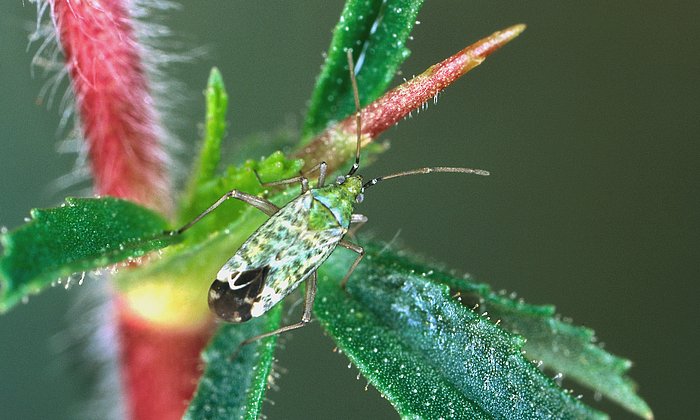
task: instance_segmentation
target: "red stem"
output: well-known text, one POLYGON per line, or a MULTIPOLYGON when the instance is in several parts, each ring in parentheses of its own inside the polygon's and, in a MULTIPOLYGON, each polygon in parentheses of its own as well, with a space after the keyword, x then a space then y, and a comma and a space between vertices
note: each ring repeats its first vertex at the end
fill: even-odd
MULTIPOLYGON (((525 29, 525 25, 519 24, 495 33, 467 47, 443 61, 428 68, 425 72, 393 89, 361 110, 362 122, 361 132, 363 145, 370 142, 387 129, 432 98, 463 75, 480 64, 491 54, 515 38, 525 29)), ((323 132, 299 153, 310 166, 324 159, 332 170, 344 162, 354 150, 357 130, 355 116, 351 116, 323 132)))
POLYGON ((126 303, 120 302, 118 306, 118 327, 123 363, 121 371, 130 418, 142 420, 173 420, 181 418, 191 398, 202 371, 199 354, 211 335, 211 328, 207 327, 188 330, 175 330, 154 325, 133 312, 126 303))
POLYGON ((100 194, 126 198, 166 212, 170 206, 168 194, 169 184, 166 171, 166 156, 159 142, 159 128, 153 99, 150 93, 132 23, 124 0, 49 0, 52 7, 52 15, 78 106, 83 134, 87 144, 96 192, 100 194))
MULTIPOLYGON (((167 160, 159 139, 161 135, 153 98, 150 93, 139 46, 128 9, 129 0, 49 0, 53 19, 71 80, 97 194, 127 198, 167 214, 172 204, 166 168, 167 160)), ((199 376, 200 352, 211 333, 208 324, 188 329, 161 326, 142 318, 121 301, 117 306, 118 330, 121 354, 120 369, 130 418, 141 420, 159 420, 180 419, 193 393, 199 376)))

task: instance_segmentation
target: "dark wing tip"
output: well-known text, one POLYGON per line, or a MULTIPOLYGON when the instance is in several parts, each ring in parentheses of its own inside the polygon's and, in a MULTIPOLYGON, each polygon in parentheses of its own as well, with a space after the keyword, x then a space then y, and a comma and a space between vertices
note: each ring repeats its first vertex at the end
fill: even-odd
POLYGON ((238 273, 237 272, 233 290, 230 286, 229 282, 216 279, 210 287, 208 297, 208 304, 210 309, 218 318, 227 322, 236 323, 241 323, 247 321, 252 318, 251 310, 254 303, 258 301, 271 266, 265 266, 263 267, 238 273))

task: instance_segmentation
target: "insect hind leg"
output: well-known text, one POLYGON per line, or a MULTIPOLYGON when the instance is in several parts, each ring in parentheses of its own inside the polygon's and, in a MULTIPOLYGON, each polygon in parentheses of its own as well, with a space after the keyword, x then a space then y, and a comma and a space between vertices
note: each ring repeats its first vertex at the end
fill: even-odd
POLYGON ((249 338, 241 343, 238 350, 232 358, 236 358, 235 357, 243 346, 259 340, 265 338, 301 328, 307 325, 311 320, 311 315, 316 294, 317 286, 317 274, 315 270, 308 278, 305 285, 306 288, 303 313, 301 321, 272 331, 249 338))

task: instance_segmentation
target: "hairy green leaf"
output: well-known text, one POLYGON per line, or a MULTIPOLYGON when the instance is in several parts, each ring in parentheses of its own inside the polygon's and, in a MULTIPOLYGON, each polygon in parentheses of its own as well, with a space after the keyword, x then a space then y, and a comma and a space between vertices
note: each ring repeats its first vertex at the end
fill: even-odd
POLYGON ((282 310, 280 305, 264 316, 239 325, 222 325, 202 354, 206 367, 195 394, 184 417, 186 419, 206 419, 211 420, 248 419, 253 420, 259 418, 272 367, 274 353, 277 336, 269 337, 242 347, 239 345, 246 339, 279 328, 282 310))
POLYGON ((351 114, 354 110, 354 101, 349 77, 346 50, 352 47, 360 96, 361 104, 365 105, 378 98, 387 88, 399 67, 411 52, 405 46, 424 0, 349 0, 346 4, 339 21, 334 30, 332 39, 323 68, 316 83, 302 133, 303 144, 324 129, 330 122, 339 120, 351 114))
MULTIPOLYGON (((212 68, 205 93, 206 109, 205 135, 199 155, 190 178, 188 190, 178 212, 178 223, 183 224, 189 222, 216 201, 224 194, 234 188, 250 194, 259 194, 264 190, 256 176, 256 172, 262 181, 271 181, 297 176, 303 165, 303 159, 287 159, 282 152, 274 152, 268 157, 257 160, 247 160, 241 165, 228 167, 222 175, 217 172, 221 157, 221 146, 226 127, 226 115, 228 98, 220 71, 212 68)), ((212 233, 223 229, 242 214, 247 205, 237 200, 230 200, 193 228, 187 234, 188 242, 199 242, 212 233)))
POLYGON ((637 386, 626 374, 631 366, 631 362, 607 352, 596 344, 595 335, 591 329, 574 325, 561 319, 552 305, 533 305, 516 298, 515 294, 494 293, 488 285, 476 282, 468 278, 457 278, 438 269, 433 268, 426 270, 425 266, 410 258, 394 255, 398 263, 408 269, 425 273, 431 281, 449 285, 452 294, 464 305, 498 322, 502 328, 526 338, 524 349, 527 358, 571 379, 612 400, 634 413, 645 418, 654 418, 651 409, 635 392, 637 386))
POLYGON ((636 384, 625 375, 631 366, 630 361, 611 354, 596 344, 595 335, 592 330, 563 321, 556 314, 554 306, 539 306, 526 304, 511 297, 494 293, 487 285, 469 282, 461 279, 451 279, 450 286, 454 293, 459 293, 460 297, 467 306, 472 307, 478 303, 478 310, 483 313, 488 312, 491 318, 500 320, 503 328, 527 338, 525 348, 527 357, 533 360, 541 360, 544 366, 596 391, 643 418, 654 418, 650 408, 635 392, 636 384))
POLYGON ((474 419, 489 418, 487 414, 449 382, 438 370, 426 363, 422 357, 405 344, 399 335, 359 302, 349 297, 338 285, 342 268, 336 270, 324 268, 319 284, 317 297, 314 310, 322 325, 338 346, 404 418, 450 418, 461 417, 474 419), (330 278, 326 276, 329 272, 334 275, 330 278))
POLYGON ((1 286, 0 311, 7 310, 27 295, 38 292, 60 277, 95 269, 133 257, 138 257, 172 243, 178 238, 161 235, 167 227, 166 222, 159 214, 128 201, 109 197, 99 198, 67 198, 65 204, 56 208, 31 210, 32 219, 26 224, 1 236, 4 252, 0 264, 1 286))
MULTIPOLYGON (((303 159, 287 159, 282 152, 276 152, 267 157, 259 160, 248 160, 240 166, 231 166, 226 169, 225 173, 199 185, 194 195, 194 200, 189 207, 181 212, 180 223, 183 224, 189 221, 208 208, 224 194, 233 189, 237 189, 243 192, 254 195, 262 193, 264 189, 259 181, 267 182, 290 178, 298 175, 303 165, 303 159)), ((199 242, 214 232, 223 230, 231 223, 240 217, 245 210, 251 206, 241 201, 233 199, 224 203, 214 212, 209 215, 194 226, 186 234, 188 242, 199 242)))
POLYGON ((189 209, 194 203, 197 198, 196 193, 199 188, 214 177, 221 158, 221 146, 226 128, 226 115, 228 104, 228 96, 220 73, 217 68, 212 67, 205 92, 206 111, 205 122, 205 134, 198 157, 195 162, 189 183, 187 197, 183 207, 189 209))
POLYGON ((417 269, 415 264, 402 264, 404 260, 387 251, 379 252, 377 247, 369 247, 368 255, 352 276, 345 292, 337 285, 352 261, 352 255, 338 253, 323 266, 315 312, 324 326, 368 378, 396 407, 404 417, 436 417, 428 404, 436 394, 455 393, 492 418, 605 418, 603 414, 588 407, 562 389, 521 354, 525 340, 500 328, 481 315, 462 305, 450 295, 448 287, 427 279, 430 268, 417 269), (426 370, 431 372, 424 386, 432 385, 439 388, 427 394, 400 390, 407 381, 422 383, 426 370), (419 370, 401 368, 401 360, 407 354, 414 359, 419 370), (378 364, 374 354, 380 351, 385 355, 378 364), (380 343, 389 346, 381 349, 380 343), (440 378, 436 383, 434 375, 440 378))

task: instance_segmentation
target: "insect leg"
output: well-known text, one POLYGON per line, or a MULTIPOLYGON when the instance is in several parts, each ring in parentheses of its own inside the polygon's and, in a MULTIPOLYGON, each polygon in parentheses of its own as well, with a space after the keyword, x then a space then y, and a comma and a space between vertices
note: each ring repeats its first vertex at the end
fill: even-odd
POLYGON ((317 274, 315 270, 308 278, 306 282, 306 289, 303 313, 301 321, 297 323, 283 327, 273 331, 249 338, 242 342, 240 346, 243 346, 264 338, 276 335, 303 327, 311 321, 311 315, 317 287, 317 274))
POLYGON ((261 186, 266 187, 281 185, 297 182, 301 179, 301 175, 294 177, 286 179, 274 181, 266 182, 263 181, 256 170, 253 171, 253 172, 261 186))
POLYGON ((367 217, 361 214, 352 214, 350 223, 353 224, 359 224, 360 226, 368 221, 367 217))
POLYGON ((350 236, 355 241, 355 233, 368 221, 367 217, 361 214, 352 214, 350 223, 355 225, 350 229, 349 229, 346 235, 350 236))
POLYGON ((324 160, 318 165, 319 167, 319 175, 317 183, 316 188, 320 188, 324 186, 327 172, 327 164, 324 160))
POLYGON ((337 244, 343 247, 353 251, 357 253, 358 255, 343 279, 340 286, 344 289, 350 276, 358 265, 362 259, 364 257, 365 253, 364 249, 360 246, 350 242, 342 240, 337 244))
POLYGON ((231 198, 235 198, 240 200, 257 208, 265 213, 269 216, 271 216, 276 213, 279 209, 276 205, 265 199, 235 190, 231 190, 225 194, 207 209, 191 221, 175 231, 171 232, 171 234, 181 234, 190 228, 204 217, 213 211, 225 201, 231 198))
POLYGON ((310 169, 305 173, 300 173, 300 175, 290 178, 275 181, 267 182, 263 182, 260 177, 257 171, 253 171, 256 177, 260 183, 263 187, 267 187, 283 185, 299 182, 303 182, 303 180, 308 175, 318 170, 320 171, 319 182, 322 187, 322 180, 325 180, 326 170, 327 166, 326 162, 321 162, 310 169))

